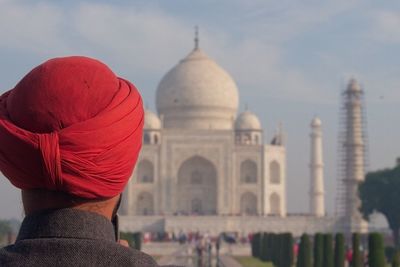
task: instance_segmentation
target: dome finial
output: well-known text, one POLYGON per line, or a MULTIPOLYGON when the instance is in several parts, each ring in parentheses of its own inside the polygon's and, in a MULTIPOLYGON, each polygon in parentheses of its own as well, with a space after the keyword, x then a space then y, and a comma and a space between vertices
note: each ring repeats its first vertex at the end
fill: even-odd
POLYGON ((195 37, 194 39, 195 45, 194 49, 197 50, 199 47, 199 29, 197 25, 195 27, 195 37))

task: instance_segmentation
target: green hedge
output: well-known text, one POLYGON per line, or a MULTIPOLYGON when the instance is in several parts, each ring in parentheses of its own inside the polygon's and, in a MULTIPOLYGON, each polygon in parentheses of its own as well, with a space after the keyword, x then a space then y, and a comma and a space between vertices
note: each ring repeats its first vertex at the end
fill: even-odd
POLYGON ((384 247, 384 243, 382 235, 379 233, 370 233, 368 237, 368 247, 369 245, 368 261, 369 267, 381 267, 386 265, 385 258, 384 247))
POLYGON ((285 233, 281 235, 282 239, 280 257, 280 267, 292 267, 294 261, 293 244, 294 244, 293 237, 291 233, 285 233))
POLYGON ((326 267, 333 267, 334 262, 333 247, 333 239, 332 234, 328 233, 323 235, 323 266, 326 267))
POLYGON ((392 267, 400 267, 400 251, 398 251, 393 255, 392 260, 392 267))
POLYGON ((310 240, 308 235, 307 234, 303 234, 301 237, 298 256, 297 261, 296 267, 312 267, 312 253, 310 240))
POLYGON ((337 233, 335 236, 335 241, 334 260, 334 266, 337 267, 344 267, 345 265, 345 239, 343 234, 341 233, 337 233))
POLYGON ((350 266, 353 267, 363 267, 363 259, 360 248, 361 243, 360 242, 360 234, 358 233, 353 233, 352 238, 352 242, 353 254, 352 261, 350 266))
POLYGON ((316 233, 314 236, 314 251, 313 255, 314 259, 313 264, 314 267, 324 267, 323 264, 323 234, 321 233, 316 233))
POLYGON ((252 238, 251 246, 252 256, 256 258, 260 258, 261 253, 261 249, 262 235, 261 233, 257 233, 253 235, 253 240, 252 238))
POLYGON ((120 235, 120 239, 125 240, 127 241, 130 247, 139 250, 141 250, 142 236, 143 235, 139 232, 132 233, 130 232, 121 232, 120 235))

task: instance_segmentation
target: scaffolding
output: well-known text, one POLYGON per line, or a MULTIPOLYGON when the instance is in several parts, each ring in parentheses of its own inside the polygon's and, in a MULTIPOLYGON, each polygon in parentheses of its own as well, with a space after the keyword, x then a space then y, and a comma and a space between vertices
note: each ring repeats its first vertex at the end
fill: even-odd
POLYGON ((356 91, 352 86, 356 82, 353 78, 345 89, 343 88, 340 96, 341 100, 341 106, 339 112, 339 124, 337 154, 337 182, 335 206, 335 214, 337 218, 346 217, 350 220, 355 216, 359 216, 358 210, 360 203, 358 195, 358 183, 365 178, 364 175, 369 166, 369 157, 366 110, 364 90, 360 87, 356 91), (361 178, 355 179, 354 175, 356 167, 358 172, 363 174, 361 178), (358 112, 361 116, 360 121, 354 122, 358 112), (362 142, 358 143, 354 140, 358 138, 360 134, 362 142), (358 107, 355 105, 359 105, 359 110, 355 111, 358 107), (356 163, 361 161, 362 165, 356 163), (353 187, 356 183, 356 188, 353 187))

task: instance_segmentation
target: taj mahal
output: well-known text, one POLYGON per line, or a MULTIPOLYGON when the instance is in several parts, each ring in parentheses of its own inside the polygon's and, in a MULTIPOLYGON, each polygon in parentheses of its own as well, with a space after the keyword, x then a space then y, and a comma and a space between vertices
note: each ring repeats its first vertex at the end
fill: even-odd
MULTIPOLYGON (((314 118, 310 125, 310 214, 292 215, 287 213, 286 204, 286 151, 282 130, 278 130, 271 140, 265 140, 263 127, 256 114, 248 110, 238 113, 239 101, 239 91, 233 78, 200 48, 196 36, 194 49, 165 74, 159 83, 156 93, 156 113, 146 108, 144 124, 143 146, 132 177, 123 195, 121 218, 121 231, 165 231, 169 232, 190 231, 209 232, 213 234, 224 232, 235 232, 243 234, 259 231, 282 232, 291 232, 295 234, 333 231, 338 223, 338 219, 326 216, 324 202, 323 168, 321 122, 320 118, 314 118)), ((357 85, 353 83, 348 85, 354 89, 357 85)))

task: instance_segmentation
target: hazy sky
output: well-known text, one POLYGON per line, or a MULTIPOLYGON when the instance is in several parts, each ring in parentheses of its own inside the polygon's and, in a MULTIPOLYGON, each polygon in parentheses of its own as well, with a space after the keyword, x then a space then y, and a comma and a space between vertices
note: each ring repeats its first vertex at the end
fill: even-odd
MULTIPOLYGON (((270 140, 277 125, 282 122, 287 135, 287 186, 288 208, 290 212, 305 212, 308 208, 309 174, 309 124, 315 114, 323 121, 326 199, 328 212, 333 213, 336 184, 336 159, 339 118, 339 95, 350 77, 355 77, 360 81, 366 92, 370 159, 371 170, 393 166, 396 157, 400 156, 400 125, 398 116, 400 103, 400 52, 400 1, 346 0, 324 1, 263 0, 173 1, 34 1, 0 0, 0 88, 2 92, 13 87, 26 72, 48 58, 69 55, 85 55, 99 58, 108 64, 121 76, 133 81, 141 91, 148 106, 155 110, 155 89, 162 76, 193 49, 193 34, 195 24, 200 26, 200 47, 232 75, 239 88, 241 111, 246 105, 258 115, 265 130, 266 140, 270 140)), ((5 178, 0 176, 0 218, 21 217, 21 206, 18 193, 5 178)))

